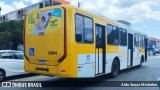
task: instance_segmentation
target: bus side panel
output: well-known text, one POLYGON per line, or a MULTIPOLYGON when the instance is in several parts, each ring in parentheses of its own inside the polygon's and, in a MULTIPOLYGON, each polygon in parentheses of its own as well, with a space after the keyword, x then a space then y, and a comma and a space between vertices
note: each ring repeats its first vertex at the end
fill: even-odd
POLYGON ((136 47, 134 47, 133 54, 133 66, 137 65, 139 63, 138 52, 138 48, 136 47))
POLYGON ((87 77, 85 78, 90 77, 95 77, 95 54, 78 54, 78 70, 77 74, 78 72, 77 77, 87 77))
POLYGON ((133 66, 139 65, 141 61, 141 57, 144 56, 144 49, 140 47, 135 47, 135 52, 134 50, 135 55, 134 53, 135 56, 133 57, 134 59, 133 58, 134 62, 133 60, 133 66))
POLYGON ((72 57, 71 56, 67 56, 67 57, 63 62, 58 65, 58 70, 57 68, 58 76, 61 77, 74 77, 72 74, 72 70, 74 70, 70 68, 74 68, 72 66, 72 57))
POLYGON ((114 59, 117 54, 118 53, 107 53, 106 56, 106 65, 105 74, 111 73, 111 69, 112 65, 114 59))
POLYGON ((93 44, 83 44, 77 43, 77 50, 76 57, 77 55, 76 61, 78 61, 77 64, 78 67, 76 68, 78 68, 77 73, 77 77, 84 78, 96 77, 95 76, 95 45, 93 44))
POLYGON ((115 57, 118 56, 119 56, 118 50, 118 46, 113 46, 107 45, 106 48, 106 66, 105 73, 107 74, 111 72, 112 63, 115 57))
POLYGON ((110 73, 111 71, 113 60, 116 58, 114 57, 118 57, 120 62, 120 70, 128 68, 127 67, 127 46, 122 47, 124 46, 115 46, 107 45, 106 50, 106 74, 110 73))
POLYGON ((128 57, 127 53, 128 47, 126 46, 119 46, 119 52, 120 66, 120 70, 125 69, 128 67, 128 61, 126 60, 128 60, 127 56, 128 57))
MULTIPOLYGON (((74 64, 78 65, 77 66, 77 77, 80 78, 88 78, 95 77, 95 44, 94 42, 95 42, 95 38, 94 37, 94 41, 93 43, 85 43, 77 42, 76 39, 76 25, 75 21, 76 21, 74 18, 74 23, 73 27, 74 26, 73 32, 74 36, 73 34, 74 37, 72 37, 72 40, 75 42, 73 43, 72 44, 73 47, 72 47, 74 51, 73 50, 73 54, 74 60, 73 58, 74 64), (76 61, 78 62, 75 63, 75 61, 76 61)), ((75 13, 80 14, 85 16, 83 17, 91 17, 93 20, 94 18, 89 15, 90 14, 85 13, 82 11, 78 9, 76 9, 75 13)), ((93 28, 95 31, 94 24, 94 19, 93 22, 93 28)), ((93 33, 95 32, 94 30, 93 33)))
POLYGON ((77 60, 76 57, 77 59, 76 52, 77 54, 76 44, 74 43, 75 39, 75 31, 74 33, 75 29, 75 24, 74 26, 75 19, 74 17, 76 10, 75 8, 66 8, 66 21, 67 31, 66 29, 67 35, 66 34, 67 38, 67 59, 66 59, 60 64, 59 64, 58 68, 59 72, 58 73, 60 77, 64 77, 75 78, 77 77, 77 66, 78 68, 77 64, 77 60), (65 70, 65 72, 64 72, 60 70, 65 70))

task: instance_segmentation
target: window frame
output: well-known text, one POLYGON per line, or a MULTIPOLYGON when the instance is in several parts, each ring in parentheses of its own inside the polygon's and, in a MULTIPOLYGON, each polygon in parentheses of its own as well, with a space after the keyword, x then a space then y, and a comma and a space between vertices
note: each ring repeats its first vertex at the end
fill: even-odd
POLYGON ((107 24, 106 29, 107 30, 106 33, 107 37, 106 35, 107 39, 105 40, 107 40, 107 44, 110 46, 119 46, 120 44, 119 35, 120 37, 119 33, 120 35, 119 31, 119 27, 111 24, 107 24), (114 26, 115 27, 118 28, 118 44, 109 44, 108 41, 108 25, 112 26, 112 31, 114 26))
POLYGON ((0 52, 0 59, 3 59, 1 56, 2 53, 6 53, 4 52, 0 52))
POLYGON ((138 39, 137 43, 138 41, 137 47, 140 47, 140 36, 137 32, 136 36, 137 34, 137 41, 138 39))
POLYGON ((2 52, 0 53, 1 54, 4 53, 8 54, 11 53, 13 54, 12 57, 13 58, 2 58, 1 55, 0 56, 0 59, 7 60, 14 60, 14 54, 13 52, 2 52))
POLYGON ((142 47, 143 49, 144 40, 143 39, 144 35, 136 33, 134 33, 136 38, 136 42, 138 39, 138 44, 135 45, 134 43, 135 47, 141 48, 142 47))
POLYGON ((139 47, 144 48, 145 47, 145 43, 144 42, 145 36, 141 34, 140 33, 141 39, 141 46, 139 47))
POLYGON ((19 52, 13 52, 13 59, 20 60, 23 60, 25 58, 21 58, 15 53, 21 53, 19 52), (15 58, 16 55, 18 58, 18 59, 15 58))
POLYGON ((105 42, 106 44, 106 33, 105 35, 106 31, 105 33, 106 26, 105 26, 101 24, 96 23, 95 26, 95 40, 96 38, 95 43, 96 41, 96 48, 103 48, 103 37, 105 40, 104 44, 105 42), (98 43, 99 45, 99 42, 97 42, 97 29, 98 31, 98 38, 99 40, 99 35, 101 35, 101 37, 102 43, 101 41, 100 46, 97 46, 98 43), (102 31, 103 33, 103 29, 104 31, 105 36, 103 36, 102 31), (100 27, 101 29, 101 34, 100 34, 99 30, 100 32, 100 27), (98 30, 97 28, 98 26, 98 30))
POLYGON ((142 38, 143 38, 141 34, 140 37, 140 47, 143 47, 143 43, 142 40, 143 42, 142 38))
POLYGON ((122 46, 128 46, 128 40, 127 42, 128 36, 127 38, 128 32, 127 31, 129 30, 119 27, 119 37, 120 41, 119 39, 119 45, 122 46), (120 29, 122 29, 122 33, 124 31, 126 31, 126 45, 122 45, 121 42, 121 36, 120 29))
POLYGON ((136 47, 136 33, 134 33, 134 47, 136 47))
POLYGON ((143 44, 143 48, 145 48, 145 37, 146 36, 142 35, 143 39, 142 37, 143 43, 142 41, 143 44))
POLYGON ((139 47, 137 43, 137 41, 138 37, 137 39, 138 35, 139 34, 135 33, 134 32, 135 38, 134 46, 137 47, 139 47))
POLYGON ((75 13, 74 17, 75 19, 74 21, 75 25, 75 39, 76 43, 81 44, 94 44, 94 30, 95 32, 94 22, 93 18, 80 13, 75 13), (84 33, 83 37, 81 37, 85 39, 85 35, 84 37, 85 33, 85 26, 84 17, 90 18, 92 21, 92 33, 93 31, 92 36, 93 36, 92 39, 93 39, 92 42, 83 42, 85 41, 81 42, 77 42, 76 37, 76 30, 77 32, 76 28, 76 15, 79 15, 83 17, 83 35, 84 33))

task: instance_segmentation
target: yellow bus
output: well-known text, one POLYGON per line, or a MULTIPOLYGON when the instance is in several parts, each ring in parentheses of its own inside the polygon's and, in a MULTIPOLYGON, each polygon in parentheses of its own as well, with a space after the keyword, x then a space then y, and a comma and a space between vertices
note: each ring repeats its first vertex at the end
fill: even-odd
POLYGON ((102 75, 108 74, 110 73, 112 77, 116 77, 120 70, 126 69, 135 66, 141 67, 143 62, 147 62, 147 36, 140 32, 136 31, 117 22, 104 17, 93 14, 74 6, 68 5, 62 5, 58 6, 53 6, 40 9, 34 11, 25 16, 24 41, 25 66, 24 68, 26 72, 34 73, 39 74, 51 76, 56 76, 68 78, 89 78, 96 77, 102 75))

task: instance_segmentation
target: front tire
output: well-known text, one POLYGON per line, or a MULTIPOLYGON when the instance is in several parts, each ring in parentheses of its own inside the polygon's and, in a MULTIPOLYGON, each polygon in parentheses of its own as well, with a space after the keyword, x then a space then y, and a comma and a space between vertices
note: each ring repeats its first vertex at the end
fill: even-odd
POLYGON ((4 80, 5 78, 5 72, 2 70, 0 70, 0 82, 4 80))
POLYGON ((114 78, 118 76, 120 69, 120 65, 118 61, 116 60, 114 60, 112 64, 111 75, 112 78, 114 78))

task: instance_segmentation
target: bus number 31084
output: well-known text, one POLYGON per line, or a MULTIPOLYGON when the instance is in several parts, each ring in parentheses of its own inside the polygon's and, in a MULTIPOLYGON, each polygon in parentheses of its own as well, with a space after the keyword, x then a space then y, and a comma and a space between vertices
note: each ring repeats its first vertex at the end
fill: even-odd
POLYGON ((48 55, 57 55, 57 51, 48 51, 48 55))

